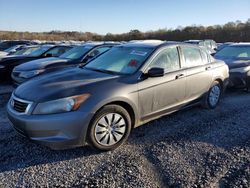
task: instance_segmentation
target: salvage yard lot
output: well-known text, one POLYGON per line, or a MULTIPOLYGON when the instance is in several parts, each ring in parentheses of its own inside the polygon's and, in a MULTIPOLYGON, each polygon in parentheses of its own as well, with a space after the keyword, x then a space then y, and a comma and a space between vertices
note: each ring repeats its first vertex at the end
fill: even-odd
MULTIPOLYGON (((0 94, 0 187, 18 187, 53 186, 106 187, 167 187, 171 186, 178 187, 219 187, 238 186, 250 187, 250 94, 242 91, 231 91, 226 93, 218 108, 214 110, 207 110, 197 107, 178 112, 154 121, 133 130, 128 141, 116 150, 108 152, 100 152, 95 150, 88 146, 75 149, 60 151, 53 151, 43 146, 31 142, 27 139, 17 135, 12 128, 7 118, 5 107, 10 94, 0 94)), ((11 91, 12 88, 6 87, 11 91)))

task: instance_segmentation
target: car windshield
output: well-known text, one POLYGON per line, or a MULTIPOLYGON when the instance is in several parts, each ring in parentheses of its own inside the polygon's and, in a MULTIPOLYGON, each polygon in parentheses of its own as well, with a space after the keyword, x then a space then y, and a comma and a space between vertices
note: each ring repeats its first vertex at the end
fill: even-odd
POLYGON ((32 56, 40 56, 41 55, 52 47, 53 46, 43 46, 33 51, 28 55, 32 56))
POLYGON ((153 49, 154 48, 136 47, 128 47, 120 46, 118 47, 114 47, 109 51, 88 63, 89 64, 86 64, 85 68, 97 71, 120 74, 131 74, 135 73, 147 58, 152 53, 153 49))
POLYGON ((61 55, 60 58, 65 58, 74 60, 77 59, 82 58, 91 48, 92 50, 92 46, 79 46, 75 47, 72 49, 61 55))
POLYGON ((14 53, 12 54, 15 55, 28 55, 34 51, 40 48, 41 47, 28 47, 17 51, 14 53))
POLYGON ((229 46, 225 47, 216 53, 216 56, 221 57, 238 58, 250 58, 250 46, 229 46))

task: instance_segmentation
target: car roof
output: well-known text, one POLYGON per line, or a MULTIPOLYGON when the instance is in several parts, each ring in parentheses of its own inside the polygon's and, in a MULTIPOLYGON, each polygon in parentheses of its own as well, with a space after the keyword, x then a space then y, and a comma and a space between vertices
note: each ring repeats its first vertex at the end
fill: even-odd
POLYGON ((188 43, 173 41, 168 41, 152 40, 154 41, 150 40, 145 40, 147 41, 134 41, 119 45, 119 46, 130 47, 138 47, 155 48, 159 48, 164 46, 179 45, 183 45, 188 46, 197 47, 197 45, 190 44, 188 43))
POLYGON ((93 47, 105 45, 118 45, 122 43, 116 42, 88 42, 78 45, 74 45, 77 46, 82 46, 85 47, 83 46, 93 47))
POLYGON ((250 46, 250 42, 242 42, 238 43, 234 43, 229 45, 230 46, 250 46))
POLYGON ((152 48, 160 46, 161 44, 165 43, 165 41, 157 40, 134 40, 130 41, 126 43, 120 45, 120 46, 129 47, 154 47, 152 48))
POLYGON ((186 40, 183 42, 201 42, 203 40, 186 40))

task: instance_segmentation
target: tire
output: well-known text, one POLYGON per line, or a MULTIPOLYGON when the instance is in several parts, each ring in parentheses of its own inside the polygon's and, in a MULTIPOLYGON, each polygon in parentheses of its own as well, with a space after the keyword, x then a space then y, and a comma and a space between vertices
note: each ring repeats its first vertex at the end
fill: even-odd
POLYGON ((208 109, 212 109, 216 108, 220 101, 222 93, 222 88, 219 82, 218 81, 214 81, 212 85, 207 93, 204 97, 203 99, 202 106, 208 109))
POLYGON ((88 132, 88 140, 91 146, 99 150, 108 151, 108 150, 112 150, 118 147, 126 141, 130 133, 131 129, 131 119, 129 114, 123 107, 116 105, 106 105, 108 106, 104 106, 101 110, 99 110, 93 118, 90 124, 88 132))

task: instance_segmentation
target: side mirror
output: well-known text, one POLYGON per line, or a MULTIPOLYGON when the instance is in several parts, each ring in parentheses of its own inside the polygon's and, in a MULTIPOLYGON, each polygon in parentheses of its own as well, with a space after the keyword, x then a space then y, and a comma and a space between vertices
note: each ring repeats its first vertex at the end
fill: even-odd
POLYGON ((149 78, 150 77, 160 77, 164 76, 164 69, 162 68, 155 68, 157 67, 153 68, 155 67, 149 69, 147 74, 149 78))

